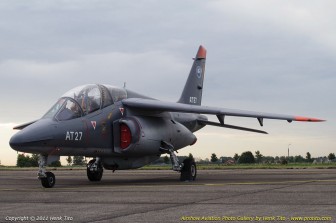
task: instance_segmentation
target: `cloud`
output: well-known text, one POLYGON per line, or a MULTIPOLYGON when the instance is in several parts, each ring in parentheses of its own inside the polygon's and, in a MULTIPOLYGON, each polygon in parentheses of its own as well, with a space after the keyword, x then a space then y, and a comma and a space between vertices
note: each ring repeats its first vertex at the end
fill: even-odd
POLYGON ((0 68, 4 77, 16 79, 20 78, 27 79, 31 79, 37 81, 42 79, 47 80, 51 77, 52 78, 59 76, 62 77, 67 74, 76 72, 76 63, 72 61, 61 62, 55 63, 49 63, 41 61, 17 60, 7 60, 0 63, 0 68))
POLYGON ((19 125, 16 123, 0 123, 1 140, 0 143, 0 161, 2 165, 15 165, 16 163, 16 157, 17 153, 9 147, 9 142, 10 138, 13 134, 17 132, 16 130, 13 130, 13 127, 19 125))
POLYGON ((16 123, 0 123, 0 128, 11 129, 15 126, 19 125, 16 123))
POLYGON ((125 80, 135 87, 139 85, 143 89, 147 89, 151 86, 158 90, 166 87, 164 86, 153 85, 152 79, 159 79, 168 86, 173 86, 176 79, 186 78, 193 60, 188 60, 189 64, 183 63, 187 60, 180 60, 176 56, 163 51, 149 51, 138 53, 113 52, 96 54, 84 54, 72 60, 68 60, 63 62, 49 62, 34 60, 7 60, 0 63, 0 68, 4 78, 11 83, 15 83, 15 80, 19 79, 32 82, 36 84, 49 82, 56 85, 60 85, 68 87, 73 87, 79 84, 92 83, 120 84, 120 87, 125 80), (183 72, 183 75, 179 74, 183 72))
POLYGON ((253 31, 266 25, 273 26, 273 30, 277 29, 290 33, 309 37, 321 45, 325 47, 325 49, 334 51, 336 48, 336 44, 334 40, 336 37, 336 31, 329 28, 336 25, 336 17, 333 11, 333 9, 336 5, 335 1, 325 1, 321 2, 309 1, 280 1, 282 2, 258 0, 260 1, 236 1, 232 2, 228 1, 212 1, 208 3, 208 7, 212 10, 234 17, 238 21, 246 23, 246 18, 252 19, 254 26, 250 27, 249 31, 253 31))
MULTIPOLYGON (((158 95, 160 99, 164 99, 174 101, 178 99, 181 90, 190 68, 192 60, 185 59, 181 60, 177 56, 164 51, 148 51, 137 53, 115 52, 80 55, 74 59, 61 62, 55 61, 51 62, 47 62, 43 60, 23 60, 19 59, 15 60, 11 59, 0 63, 0 69, 2 73, 3 82, 1 84, 0 93, 12 95, 2 99, 7 106, 0 108, 3 113, 12 114, 11 118, 4 116, 0 118, 3 121, 18 121, 17 119, 37 112, 40 114, 27 118, 33 120, 42 116, 53 103, 67 91, 77 86, 92 83, 97 83, 114 85, 122 87, 124 82, 127 82, 127 88, 134 90, 149 96, 158 95), (25 113, 22 117, 22 108, 25 108, 25 113), (17 108, 18 101, 21 108, 17 108)), ((21 120, 23 122, 30 120, 21 120)))

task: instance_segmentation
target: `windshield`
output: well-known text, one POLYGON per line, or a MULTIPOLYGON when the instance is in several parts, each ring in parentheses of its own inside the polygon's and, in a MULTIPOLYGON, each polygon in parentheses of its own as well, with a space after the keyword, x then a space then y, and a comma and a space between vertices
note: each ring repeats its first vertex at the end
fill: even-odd
POLYGON ((47 113, 42 118, 54 118, 60 121, 63 120, 67 120, 77 118, 113 104, 113 103, 127 98, 127 95, 125 89, 122 89, 108 85, 103 85, 90 84, 77 87, 65 93, 47 113))
POLYGON ((68 98, 62 98, 42 117, 45 118, 51 118, 55 117, 58 121, 68 120, 80 117, 82 116, 82 111, 78 104, 72 99, 68 98))
POLYGON ((53 118, 60 109, 66 100, 65 98, 62 98, 58 100, 52 107, 42 118, 53 118))

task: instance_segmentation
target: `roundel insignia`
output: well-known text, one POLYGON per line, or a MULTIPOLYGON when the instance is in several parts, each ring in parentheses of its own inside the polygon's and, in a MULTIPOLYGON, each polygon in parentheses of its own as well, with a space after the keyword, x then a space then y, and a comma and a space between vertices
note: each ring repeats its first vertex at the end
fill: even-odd
POLYGON ((198 78, 201 78, 202 70, 201 66, 197 66, 196 69, 196 73, 198 78))

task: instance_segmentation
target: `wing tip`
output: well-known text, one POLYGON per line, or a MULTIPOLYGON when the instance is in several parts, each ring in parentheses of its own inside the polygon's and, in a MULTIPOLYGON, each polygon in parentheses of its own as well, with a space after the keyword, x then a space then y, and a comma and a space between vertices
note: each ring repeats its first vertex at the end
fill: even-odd
POLYGON ((326 120, 315 118, 305 117, 299 116, 295 116, 294 119, 296 121, 311 122, 322 122, 326 121, 326 120))

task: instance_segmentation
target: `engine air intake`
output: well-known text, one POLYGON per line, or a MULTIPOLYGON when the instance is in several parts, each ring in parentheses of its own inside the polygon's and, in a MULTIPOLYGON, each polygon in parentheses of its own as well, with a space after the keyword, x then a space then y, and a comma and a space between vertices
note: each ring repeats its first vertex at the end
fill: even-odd
POLYGON ((132 137, 130 129, 126 124, 122 123, 120 126, 120 146, 122 149, 126 149, 131 143, 132 137))

